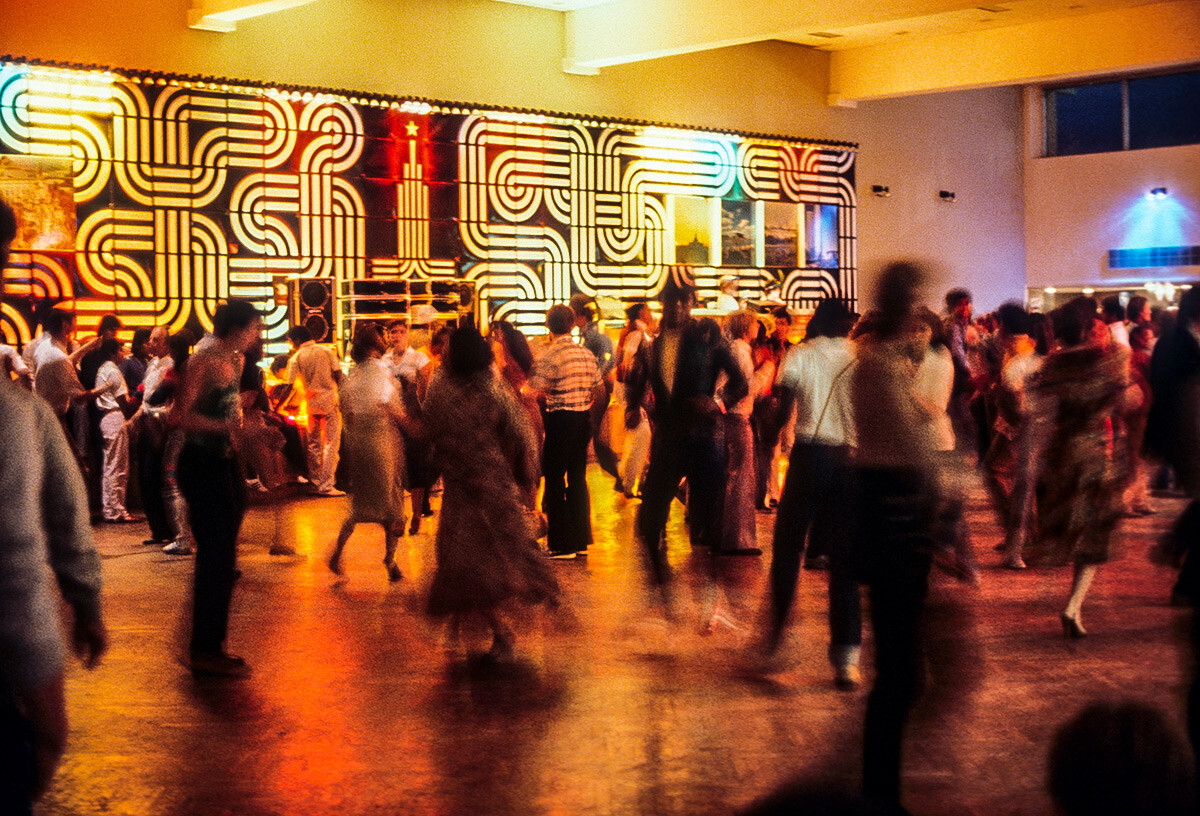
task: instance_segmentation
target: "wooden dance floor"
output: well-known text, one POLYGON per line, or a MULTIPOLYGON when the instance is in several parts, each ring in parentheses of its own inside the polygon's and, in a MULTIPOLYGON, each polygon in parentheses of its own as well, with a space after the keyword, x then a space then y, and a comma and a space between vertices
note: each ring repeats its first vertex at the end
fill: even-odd
MULTIPOLYGON (((404 581, 389 586, 382 564, 383 537, 379 527, 361 526, 345 551, 346 577, 338 581, 324 565, 347 500, 300 496, 251 509, 243 532, 229 646, 254 666, 248 680, 193 679, 182 660, 192 560, 142 545, 144 524, 97 528, 104 565, 104 602, 114 646, 101 667, 89 673, 73 665, 67 680, 72 731, 65 763, 38 814, 236 815, 357 814, 560 816, 730 814, 792 779, 856 786, 866 690, 836 691, 826 656, 825 573, 803 572, 787 671, 766 677, 745 671, 763 599, 774 515, 758 514, 762 558, 727 558, 715 567, 689 550, 678 504, 669 528, 682 622, 672 629, 650 611, 642 561, 631 534, 635 505, 611 490, 611 479, 590 466, 595 544, 588 558, 553 563, 572 615, 522 620, 513 664, 466 659, 423 614, 423 592, 432 571, 435 518, 401 544, 404 581), (270 556, 266 550, 276 529, 298 549, 297 557, 270 556), (721 606, 713 632, 703 634, 715 602, 721 606)), ((1180 499, 1154 498, 1156 515, 1123 523, 1118 559, 1101 569, 1082 613, 1091 635, 1081 642, 1063 640, 1058 617, 1069 587, 1070 569, 1003 571, 993 547, 1001 536, 981 489, 974 489, 968 517, 982 571, 978 587, 936 573, 931 586, 927 690, 909 725, 904 776, 905 803, 916 814, 1034 814, 1050 812, 1044 786, 1047 748, 1054 730, 1093 698, 1133 697, 1156 704, 1180 722, 1191 668, 1184 646, 1190 614, 1167 604, 1174 573, 1148 563, 1145 551, 1184 505, 1180 499)), ((869 634, 862 668, 869 684, 871 667, 869 634)))

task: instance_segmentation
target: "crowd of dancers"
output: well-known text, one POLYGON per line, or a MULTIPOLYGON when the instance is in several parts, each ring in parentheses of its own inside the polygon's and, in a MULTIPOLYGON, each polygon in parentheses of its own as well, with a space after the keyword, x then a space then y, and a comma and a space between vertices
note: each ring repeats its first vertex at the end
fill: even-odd
MULTIPOLYGON (((871 310, 859 316, 838 299, 822 300, 793 345, 793 316, 780 301, 748 310, 735 300, 722 318, 696 317, 696 289, 683 269, 674 269, 659 296, 660 318, 648 302, 633 303, 616 344, 598 326, 595 303, 582 295, 547 310, 544 335, 531 339, 509 322, 443 324, 434 314, 355 327, 348 370, 301 327, 288 333, 294 351, 268 366, 279 382, 269 387, 262 363, 262 317, 250 302, 231 300, 215 309, 211 333, 199 339, 157 328, 135 334, 131 354, 116 338, 119 320, 102 320, 97 338, 76 346, 71 313, 56 309, 42 316, 42 334, 19 354, 6 352, 2 396, 48 457, 35 479, 55 488, 21 495, 26 518, 43 520, 27 546, 46 541, 60 585, 77 612, 76 646, 91 664, 107 644, 99 609, 99 570, 86 525, 138 521, 124 505, 132 448, 151 538, 169 554, 195 554, 189 663, 196 675, 246 676, 250 667, 225 647, 247 489, 271 492, 300 479, 318 496, 349 496, 347 516, 331 546, 328 569, 343 575, 343 553, 359 523, 382 525, 387 580, 404 580, 395 557, 399 540, 433 513, 428 494, 441 484, 436 563, 426 611, 458 630, 482 622, 495 660, 514 654, 513 605, 565 606, 552 562, 585 557, 593 535, 586 471, 590 453, 628 500, 638 502, 635 527, 658 608, 669 622, 679 617, 665 537, 672 502, 684 501, 690 545, 711 559, 759 556, 758 514, 775 512, 765 616, 749 663, 758 672, 778 670, 802 564, 829 572, 829 658, 838 688, 858 687, 865 587, 876 652, 865 726, 863 777, 866 796, 888 809, 900 810, 901 736, 921 679, 920 621, 933 563, 972 583, 979 571, 963 518, 964 484, 974 466, 983 474, 1005 535, 999 557, 1006 568, 1070 563, 1075 571, 1060 617, 1065 637, 1084 638, 1082 605, 1097 569, 1113 554, 1113 533, 1122 517, 1149 513, 1148 484, 1163 462, 1192 501, 1153 557, 1183 567, 1172 597, 1182 604, 1200 597, 1195 560, 1188 557, 1200 523, 1200 288, 1186 290, 1177 312, 1153 314, 1145 301, 1075 299, 1042 316, 1012 302, 976 321, 967 291, 951 290, 941 318, 921 305, 926 278, 917 265, 897 262, 881 272, 871 310), (302 433, 285 414, 300 392, 308 422, 302 433), (84 481, 96 483, 89 509, 84 481), (21 384, 38 397, 18 397, 21 384)), ((62 677, 50 634, 41 631, 40 680, 62 677)), ((293 553, 287 541, 276 541, 272 553, 293 553)))

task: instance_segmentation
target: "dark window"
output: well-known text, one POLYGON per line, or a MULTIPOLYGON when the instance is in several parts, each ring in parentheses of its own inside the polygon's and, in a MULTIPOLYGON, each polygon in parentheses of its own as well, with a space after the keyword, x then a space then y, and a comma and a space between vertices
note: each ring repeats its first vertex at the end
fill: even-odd
POLYGON ((1047 145, 1049 154, 1058 156, 1123 150, 1123 136, 1122 85, 1120 81, 1052 90, 1047 95, 1047 109, 1050 138, 1047 145))
POLYGON ((1200 71, 1129 80, 1130 149, 1172 146, 1200 143, 1200 71))

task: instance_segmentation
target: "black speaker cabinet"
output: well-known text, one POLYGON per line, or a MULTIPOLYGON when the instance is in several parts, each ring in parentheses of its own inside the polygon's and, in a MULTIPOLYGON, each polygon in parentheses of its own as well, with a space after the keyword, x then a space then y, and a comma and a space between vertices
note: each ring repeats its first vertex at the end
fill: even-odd
POLYGON ((333 280, 328 278, 293 278, 288 281, 289 291, 289 318, 292 326, 301 325, 307 328, 316 343, 328 343, 334 340, 333 332, 334 314, 333 280))

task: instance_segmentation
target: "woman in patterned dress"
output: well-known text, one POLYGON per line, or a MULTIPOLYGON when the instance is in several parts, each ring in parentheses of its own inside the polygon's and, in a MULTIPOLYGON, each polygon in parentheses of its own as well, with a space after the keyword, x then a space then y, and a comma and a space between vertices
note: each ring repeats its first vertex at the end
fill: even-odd
POLYGON ((1121 478, 1112 452, 1111 415, 1119 409, 1128 381, 1128 362, 1110 343, 1105 325, 1097 317, 1093 301, 1082 297, 1059 308, 1052 316, 1060 347, 1047 356, 1029 391, 1031 428, 1037 453, 1032 460, 1043 462, 1038 508, 1038 537, 1031 557, 1040 564, 1074 564, 1071 594, 1061 617, 1065 637, 1079 638, 1087 634, 1081 622, 1081 606, 1099 565, 1110 560, 1112 534, 1122 512, 1121 478))
POLYGON ((424 408, 425 426, 434 447, 434 458, 443 475, 444 487, 441 521, 436 538, 437 567, 431 590, 428 609, 433 616, 449 616, 455 626, 472 616, 484 619, 494 637, 490 655, 503 658, 512 654, 512 632, 503 619, 503 608, 513 603, 557 605, 558 586, 535 540, 530 518, 540 474, 537 448, 527 415, 509 387, 492 371, 493 351, 475 328, 460 328, 451 335, 443 373, 431 384, 424 408))

